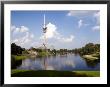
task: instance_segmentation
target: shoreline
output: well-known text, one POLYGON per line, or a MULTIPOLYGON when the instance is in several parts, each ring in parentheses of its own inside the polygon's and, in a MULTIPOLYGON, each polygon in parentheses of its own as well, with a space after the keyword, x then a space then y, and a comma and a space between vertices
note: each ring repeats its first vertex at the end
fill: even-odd
POLYGON ((89 60, 96 60, 100 59, 100 58, 92 56, 93 55, 83 55, 82 57, 89 60))

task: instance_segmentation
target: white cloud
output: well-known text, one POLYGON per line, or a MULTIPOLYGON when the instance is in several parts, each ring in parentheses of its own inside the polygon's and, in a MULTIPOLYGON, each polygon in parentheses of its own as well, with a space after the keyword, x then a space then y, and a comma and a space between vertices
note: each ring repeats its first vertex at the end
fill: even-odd
POLYGON ((32 38, 34 38, 34 35, 32 34, 29 36, 32 38))
POLYGON ((71 42, 72 42, 74 38, 73 34, 72 36, 71 34, 69 38, 60 38, 58 39, 62 42, 68 42, 66 43, 71 42))
POLYGON ((100 30, 100 26, 95 26, 91 29, 94 31, 100 30))
POLYGON ((25 46, 25 44, 29 44, 27 43, 31 41, 30 33, 28 32, 27 31, 23 37, 19 36, 19 38, 14 38, 12 41, 12 43, 16 43, 16 44, 21 46, 25 46))
POLYGON ((48 23, 46 27, 47 27, 46 37, 49 38, 53 38, 55 34, 56 36, 57 32, 56 30, 58 28, 53 24, 52 23, 48 23))
POLYGON ((89 24, 84 23, 84 22, 81 18, 78 22, 78 28, 81 28, 83 26, 88 26, 89 24))
POLYGON ((13 43, 17 43, 18 41, 18 39, 16 39, 12 40, 13 43))
POLYGON ((79 20, 78 23, 78 27, 80 28, 83 24, 83 20, 79 20))
POLYGON ((29 29, 27 27, 23 26, 20 27, 20 32, 27 32, 29 29))
POLYGON ((97 12, 93 14, 95 15, 93 15, 96 20, 96 21, 99 26, 100 22, 100 11, 97 12))
POLYGON ((94 12, 94 17, 99 17, 100 15, 100 11, 99 11, 95 13, 94 12))
POLYGON ((94 14, 93 16, 96 20, 96 26, 95 26, 91 29, 94 31, 100 30, 100 11, 99 11, 95 13, 94 14))
MULTIPOLYGON (((93 27, 92 30, 99 30, 100 26, 100 11, 98 10, 71 10, 73 11, 69 11, 67 14, 67 16, 73 16, 84 17, 85 16, 86 18, 86 15, 91 15, 94 19, 95 17, 96 22, 96 26, 93 27)), ((83 25, 85 25, 85 26, 89 24, 85 24, 82 22, 84 21, 80 19, 78 22, 78 26, 79 28, 83 25)))
MULTIPOLYGON (((46 38, 49 39, 53 39, 53 38, 61 42, 72 42, 74 38, 73 34, 72 36, 71 34, 69 38, 63 37, 64 36, 60 34, 57 30, 57 29, 56 25, 52 24, 53 23, 48 23, 46 27, 47 27, 46 38)), ((40 37, 40 39, 44 39, 44 35, 40 37)))
MULTIPOLYGON (((15 43, 20 46, 23 47, 27 48, 39 46, 42 44, 42 41, 44 36, 43 35, 39 38, 41 39, 36 39, 33 33, 30 33, 29 28, 28 28, 24 26, 17 27, 15 26, 11 26, 11 43, 15 43)), ((52 24, 53 23, 48 23, 46 27, 47 27, 47 30, 46 35, 47 39, 51 39, 52 40, 53 39, 59 43, 63 42, 68 43, 72 42, 74 38, 74 37, 75 36, 71 35, 67 37, 65 37, 58 32, 56 25, 52 24)))
POLYGON ((20 46, 28 48, 26 47, 29 45, 31 45, 29 44, 33 41, 34 35, 35 34, 30 33, 28 28, 24 26, 17 27, 15 26, 11 26, 11 40, 12 38, 11 43, 15 43, 20 46))
POLYGON ((75 10, 77 11, 73 10, 75 11, 68 11, 70 12, 66 15, 71 16, 79 15, 84 14, 89 12, 87 11, 83 10, 85 11, 81 11, 75 10))
POLYGON ((17 27, 13 25, 12 27, 11 25, 11 32, 16 33, 21 33, 19 32, 23 33, 29 31, 29 29, 27 27, 23 26, 17 27))
POLYGON ((34 47, 32 46, 37 46, 38 44, 41 45, 37 42, 39 41, 33 41, 30 45, 30 46, 34 47))
POLYGON ((98 11, 92 10, 93 11, 89 10, 71 10, 73 11, 69 11, 67 15, 68 16, 80 16, 90 14, 92 14, 98 11))
MULTIPOLYGON (((52 23, 48 23, 46 26, 47 28, 47 32, 45 34, 47 39, 53 38, 55 35, 56 33, 57 35, 57 30, 56 32, 57 27, 53 24, 52 23)), ((44 35, 40 37, 40 39, 44 39, 44 35)))
POLYGON ((16 33, 18 33, 20 29, 21 28, 15 28, 13 32, 16 33))
POLYGON ((15 25, 11 26, 11 32, 12 32, 17 28, 14 26, 15 25))

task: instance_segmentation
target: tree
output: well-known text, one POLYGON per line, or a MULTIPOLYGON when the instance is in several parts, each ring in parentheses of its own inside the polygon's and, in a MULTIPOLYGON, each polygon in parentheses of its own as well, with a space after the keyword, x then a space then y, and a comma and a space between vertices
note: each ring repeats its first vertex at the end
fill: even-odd
POLYGON ((12 43, 11 46, 11 54, 15 55, 22 54, 22 50, 23 51, 26 49, 19 47, 21 46, 18 46, 14 43, 12 43))

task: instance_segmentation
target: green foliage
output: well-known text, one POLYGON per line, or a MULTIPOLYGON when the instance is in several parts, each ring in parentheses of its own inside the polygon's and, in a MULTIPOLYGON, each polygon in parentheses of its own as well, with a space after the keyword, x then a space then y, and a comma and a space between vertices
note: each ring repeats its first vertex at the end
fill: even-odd
POLYGON ((101 44, 97 44, 89 43, 87 44, 83 47, 78 49, 74 49, 73 52, 75 53, 79 53, 81 55, 86 55, 93 54, 98 52, 99 54, 99 55, 96 56, 100 56, 100 45, 101 44))
POLYGON ((38 52, 42 52, 43 50, 43 49, 31 47, 29 50, 32 50, 38 52))
POLYGON ((67 49, 60 49, 60 52, 67 52, 67 49))
POLYGON ((98 52, 91 55, 94 57, 96 57, 100 58, 100 53, 98 52))
POLYGON ((22 51, 23 56, 25 54, 29 54, 27 50, 23 50, 25 51, 22 51))
POLYGON ((56 54, 57 52, 56 48, 55 50, 54 48, 52 51, 51 49, 51 54, 56 54))
POLYGON ((39 52, 37 56, 40 57, 45 57, 50 55, 50 53, 44 50, 41 51, 43 52, 39 52))
POLYGON ((23 51, 26 49, 19 47, 21 46, 18 46, 14 43, 12 43, 11 46, 11 54, 14 55, 22 54, 22 50, 23 51))

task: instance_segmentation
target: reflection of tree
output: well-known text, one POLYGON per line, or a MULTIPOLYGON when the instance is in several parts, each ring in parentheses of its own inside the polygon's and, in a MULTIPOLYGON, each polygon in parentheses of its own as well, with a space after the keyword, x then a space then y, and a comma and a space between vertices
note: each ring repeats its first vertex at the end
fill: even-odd
POLYGON ((95 68, 95 66, 101 61, 99 60, 91 60, 85 59, 85 61, 88 67, 95 68))
POLYGON ((17 61, 13 60, 15 61, 11 60, 11 69, 15 69, 22 64, 22 60, 17 61))
POLYGON ((50 65, 49 65, 48 61, 48 57, 45 57, 43 60, 43 69, 46 70, 54 70, 54 67, 50 65))
POLYGON ((47 64, 46 60, 47 58, 48 57, 44 58, 44 68, 46 71, 47 64))
POLYGON ((74 56, 78 56, 80 54, 78 53, 74 53, 74 56))
POLYGON ((66 57, 67 59, 67 53, 63 54, 60 54, 60 56, 61 58, 66 57))
POLYGON ((57 56, 59 55, 55 54, 50 57, 51 58, 57 58, 57 56))

